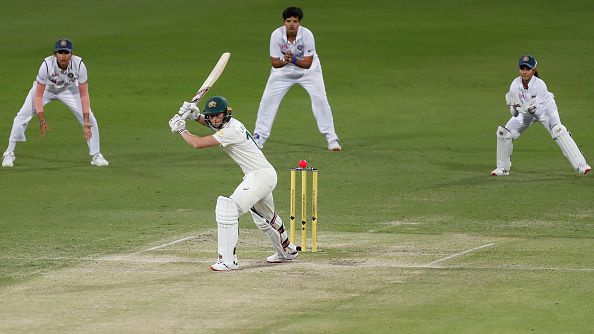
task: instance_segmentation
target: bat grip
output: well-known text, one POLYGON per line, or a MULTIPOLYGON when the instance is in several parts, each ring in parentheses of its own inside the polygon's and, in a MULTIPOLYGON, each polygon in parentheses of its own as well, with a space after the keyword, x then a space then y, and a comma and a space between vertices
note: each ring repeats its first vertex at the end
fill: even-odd
POLYGON ((186 120, 191 112, 192 111, 187 111, 185 113, 184 111, 184 115, 183 113, 181 117, 182 120, 186 120))

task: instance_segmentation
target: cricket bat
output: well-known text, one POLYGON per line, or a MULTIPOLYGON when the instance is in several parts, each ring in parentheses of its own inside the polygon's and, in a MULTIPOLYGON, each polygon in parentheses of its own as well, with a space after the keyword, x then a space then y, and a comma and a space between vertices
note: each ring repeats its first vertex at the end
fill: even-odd
MULTIPOLYGON (((230 57, 230 53, 225 51, 221 56, 209 75, 202 85, 198 90, 195 95, 191 100, 191 102, 195 103, 199 102, 210 89, 216 82, 224 70, 228 61, 230 57)), ((186 119, 190 112, 187 112, 182 115, 182 119, 186 119)))

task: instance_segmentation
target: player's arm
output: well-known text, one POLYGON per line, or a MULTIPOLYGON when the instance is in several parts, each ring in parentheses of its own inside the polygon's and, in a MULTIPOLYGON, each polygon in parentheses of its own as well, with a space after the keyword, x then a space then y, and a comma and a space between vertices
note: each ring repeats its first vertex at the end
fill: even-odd
POLYGON ((313 56, 304 56, 301 60, 293 56, 295 55, 291 55, 291 58, 287 60, 289 61, 297 66, 301 68, 308 69, 310 68, 313 62, 313 56))
POLYGON ((289 63, 285 61, 285 57, 277 58, 279 57, 271 57, 271 63, 274 68, 279 68, 283 67, 289 63))
POLYGON ((43 102, 43 96, 45 91, 46 85, 36 82, 36 86, 34 98, 34 105, 36 112, 38 118, 40 123, 40 135, 42 139, 45 137, 48 128, 47 123, 45 116, 43 102))
MULTIPOLYGON (((215 139, 212 135, 201 137, 190 133, 186 128, 185 121, 179 113, 176 114, 170 119, 169 124, 172 133, 179 133, 184 140, 191 146, 198 149, 203 148, 219 145, 219 141, 215 139)), ((186 104, 184 104, 180 110, 183 109, 186 104)), ((203 118, 202 114, 199 119, 203 118)))
POLYGON ((81 102, 83 118, 83 131, 85 139, 88 140, 91 138, 92 134, 90 120, 90 99, 88 89, 88 82, 79 84, 79 90, 81 102))
POLYGON ((210 147, 219 145, 219 142, 215 138, 215 137, 211 135, 202 137, 195 135, 186 130, 180 133, 181 137, 191 146, 197 149, 210 147))

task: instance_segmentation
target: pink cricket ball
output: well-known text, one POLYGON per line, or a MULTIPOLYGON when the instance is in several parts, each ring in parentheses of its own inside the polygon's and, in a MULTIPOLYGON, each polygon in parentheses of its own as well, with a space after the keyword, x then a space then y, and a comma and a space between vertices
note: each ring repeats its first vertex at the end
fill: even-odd
POLYGON ((298 164, 300 166, 298 167, 305 168, 306 168, 308 164, 306 160, 300 160, 298 164))

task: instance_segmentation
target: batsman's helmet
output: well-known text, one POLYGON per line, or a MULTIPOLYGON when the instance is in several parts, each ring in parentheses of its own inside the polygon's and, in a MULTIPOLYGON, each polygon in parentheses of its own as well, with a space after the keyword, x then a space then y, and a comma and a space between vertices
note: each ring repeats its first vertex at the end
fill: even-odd
POLYGON ((205 106, 203 110, 204 115, 206 123, 212 128, 219 128, 230 120, 232 112, 232 108, 228 106, 228 102, 224 97, 220 96, 215 96, 210 98, 205 102, 205 106), (215 115, 221 113, 225 113, 223 123, 218 127, 214 127, 210 121, 210 115, 215 115))

